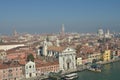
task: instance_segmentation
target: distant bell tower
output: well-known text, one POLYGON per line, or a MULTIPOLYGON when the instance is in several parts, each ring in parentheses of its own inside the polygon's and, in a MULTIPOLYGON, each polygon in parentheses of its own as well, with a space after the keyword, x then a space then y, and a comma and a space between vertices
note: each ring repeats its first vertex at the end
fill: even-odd
POLYGON ((62 29, 61 34, 64 35, 65 28, 64 30, 64 24, 62 24, 62 29))
POLYGON ((13 36, 17 36, 17 32, 15 28, 14 27, 13 36))
POLYGON ((107 29, 107 34, 109 37, 110 34, 109 29, 107 29))

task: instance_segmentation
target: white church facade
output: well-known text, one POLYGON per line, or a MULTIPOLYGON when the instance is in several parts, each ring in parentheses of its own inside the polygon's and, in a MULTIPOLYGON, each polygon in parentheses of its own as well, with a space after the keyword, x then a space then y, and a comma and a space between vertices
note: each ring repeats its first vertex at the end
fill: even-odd
POLYGON ((26 63, 25 68, 25 78, 29 78, 37 76, 36 75, 36 71, 35 62, 29 61, 30 62, 26 63))
POLYGON ((60 70, 65 71, 71 70, 75 70, 76 68, 76 51, 72 48, 68 47, 62 51, 59 55, 59 64, 60 70))
POLYGON ((38 54, 43 54, 41 55, 48 57, 52 57, 50 56, 57 58, 59 62, 59 67, 60 69, 58 70, 66 71, 71 70, 75 70, 76 68, 76 53, 75 49, 74 49, 70 47, 60 46, 58 42, 59 42, 57 38, 57 42, 56 40, 57 44, 56 42, 57 45, 55 46, 47 46, 47 42, 45 40, 43 46, 43 47, 39 49, 38 50, 38 54))

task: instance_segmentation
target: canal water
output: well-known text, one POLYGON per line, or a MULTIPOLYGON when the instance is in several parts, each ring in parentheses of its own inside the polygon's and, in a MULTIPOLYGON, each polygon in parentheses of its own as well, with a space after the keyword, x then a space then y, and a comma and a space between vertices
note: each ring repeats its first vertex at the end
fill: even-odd
POLYGON ((79 77, 78 80, 120 80, 120 61, 118 62, 112 63, 104 65, 102 68, 102 72, 97 72, 87 71, 87 70, 82 72, 78 72, 79 77))

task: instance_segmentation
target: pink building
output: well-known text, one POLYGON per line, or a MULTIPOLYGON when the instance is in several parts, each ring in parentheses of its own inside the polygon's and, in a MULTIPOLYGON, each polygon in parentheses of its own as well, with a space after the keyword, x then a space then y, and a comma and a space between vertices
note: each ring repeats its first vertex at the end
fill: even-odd
POLYGON ((36 67, 37 75, 42 75, 49 74, 51 72, 58 72, 59 70, 59 63, 57 62, 42 62, 40 63, 36 63, 36 67))
POLYGON ((6 62, 0 63, 0 80, 21 80, 19 79, 23 78, 22 66, 20 65, 19 64, 17 61, 12 61, 14 62, 8 61, 6 62))

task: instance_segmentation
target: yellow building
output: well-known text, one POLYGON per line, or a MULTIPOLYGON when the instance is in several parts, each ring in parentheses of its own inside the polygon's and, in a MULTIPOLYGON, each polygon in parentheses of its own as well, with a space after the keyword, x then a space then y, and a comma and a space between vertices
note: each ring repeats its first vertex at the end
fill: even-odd
POLYGON ((78 58, 77 59, 77 65, 82 65, 82 58, 80 57, 78 58))
POLYGON ((103 61, 109 61, 111 58, 111 51, 109 50, 105 50, 105 52, 103 54, 103 61))

